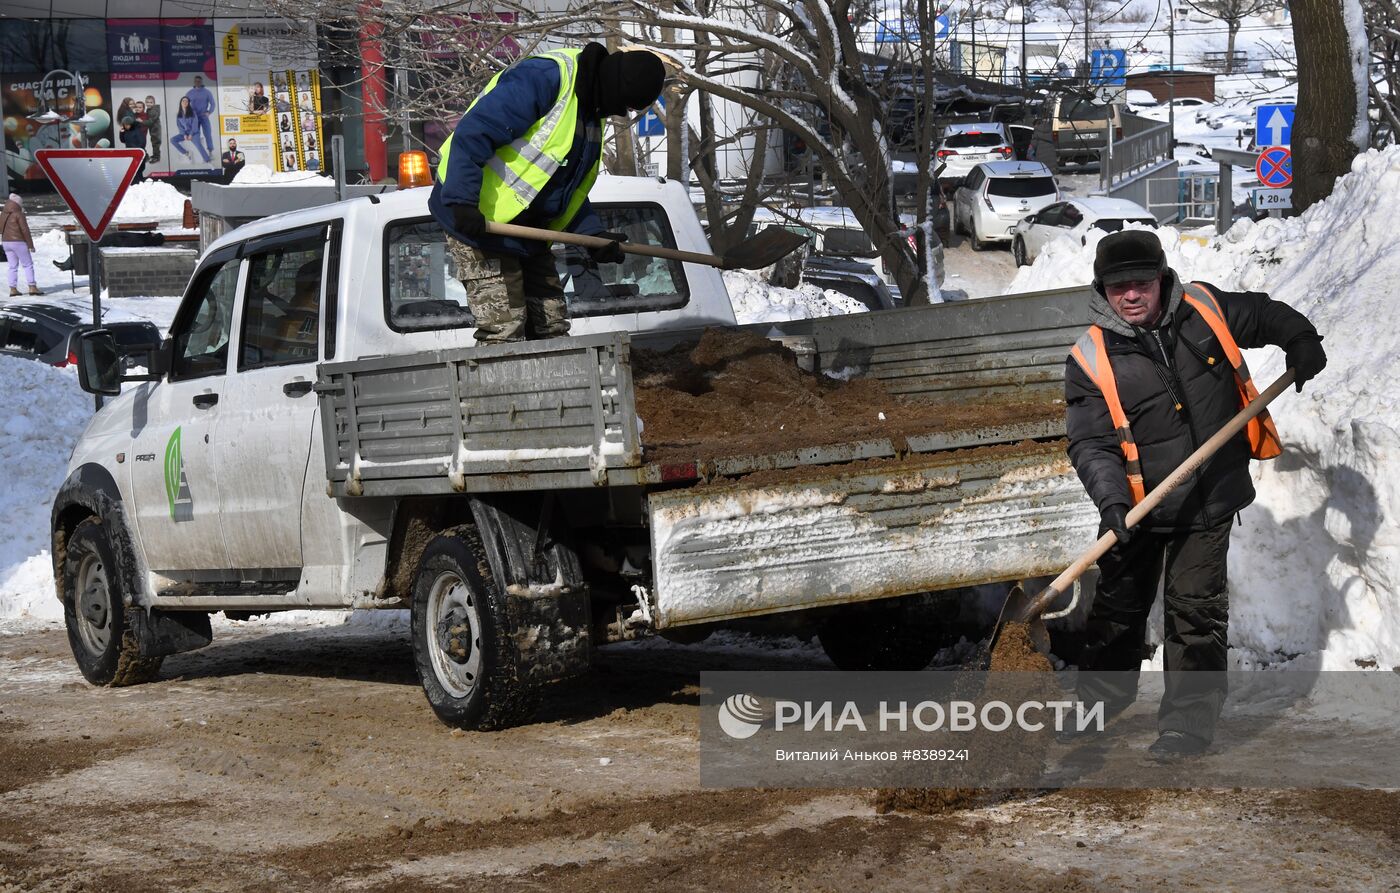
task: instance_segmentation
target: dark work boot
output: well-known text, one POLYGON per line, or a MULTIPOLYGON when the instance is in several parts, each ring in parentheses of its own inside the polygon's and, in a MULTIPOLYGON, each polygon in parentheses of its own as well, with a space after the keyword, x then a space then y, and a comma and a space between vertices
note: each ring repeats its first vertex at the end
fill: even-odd
POLYGON ((63 261, 55 260, 52 261, 55 267, 62 271, 72 271, 74 264, 73 258, 71 256, 63 261))
POLYGON ((1182 732, 1169 730, 1161 733, 1156 741, 1148 749, 1148 755, 1158 762, 1164 763, 1201 755, 1208 749, 1210 742, 1182 732))

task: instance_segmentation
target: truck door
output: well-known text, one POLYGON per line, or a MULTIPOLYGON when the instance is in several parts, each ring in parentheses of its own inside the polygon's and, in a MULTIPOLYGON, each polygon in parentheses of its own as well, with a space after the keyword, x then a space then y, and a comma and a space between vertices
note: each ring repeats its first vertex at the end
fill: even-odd
POLYGON ((320 224, 249 241, 244 250, 247 277, 239 308, 236 361, 221 409, 221 433, 214 448, 220 475, 220 500, 225 540, 233 567, 271 572, 278 579, 297 580, 302 567, 301 508, 317 408, 313 387, 319 350, 320 312, 328 265, 334 270, 338 227, 320 224))
POLYGON ((226 384, 235 302, 242 266, 235 247, 210 256, 195 276, 171 328, 172 350, 171 369, 165 380, 143 386, 133 405, 133 435, 132 490, 140 536, 151 571, 178 579, 192 579, 185 571, 224 571, 229 568, 220 519, 219 483, 215 471, 214 447, 226 384))

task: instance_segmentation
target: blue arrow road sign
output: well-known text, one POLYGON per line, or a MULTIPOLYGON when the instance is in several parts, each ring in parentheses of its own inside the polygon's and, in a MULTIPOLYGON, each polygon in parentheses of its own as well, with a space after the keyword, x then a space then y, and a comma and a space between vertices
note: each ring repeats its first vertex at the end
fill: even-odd
MULTIPOLYGON (((908 43, 917 44, 921 41, 918 24, 915 20, 906 20, 902 18, 890 21, 876 20, 876 43, 908 43)), ((950 22, 946 15, 938 15, 934 23, 934 39, 941 40, 949 36, 950 22)))
POLYGON ((950 26, 949 18, 945 15, 938 15, 935 20, 935 39, 942 39, 948 36, 950 26))
POLYGON ((1125 49, 1096 49, 1091 52, 1091 62, 1090 83, 1094 86, 1121 86, 1126 84, 1127 65, 1125 49))
POLYGON ((1256 163, 1256 171, 1262 184, 1271 188, 1282 188, 1292 184, 1291 168, 1291 151, 1285 147, 1271 147, 1264 150, 1256 163))
POLYGON ((657 112, 658 105, 663 111, 665 107, 665 98, 658 98, 657 102, 637 121, 636 128, 638 137, 646 137, 661 136, 665 134, 664 119, 657 112))
POLYGON ((1255 135, 1256 145, 1262 147, 1291 145, 1291 131, 1295 115, 1296 106, 1292 104, 1280 104, 1278 105, 1265 105, 1257 107, 1255 135))

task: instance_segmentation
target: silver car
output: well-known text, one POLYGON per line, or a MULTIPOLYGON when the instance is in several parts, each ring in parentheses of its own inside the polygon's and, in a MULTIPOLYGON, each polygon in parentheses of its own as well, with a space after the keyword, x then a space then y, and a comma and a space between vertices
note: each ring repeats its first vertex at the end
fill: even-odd
POLYGON ((984 250, 990 242, 1010 243, 1014 226, 1029 215, 1060 199, 1060 191, 1048 167, 1040 162, 1005 161, 979 164, 968 175, 964 183, 954 194, 953 229, 968 236, 974 250, 984 250))

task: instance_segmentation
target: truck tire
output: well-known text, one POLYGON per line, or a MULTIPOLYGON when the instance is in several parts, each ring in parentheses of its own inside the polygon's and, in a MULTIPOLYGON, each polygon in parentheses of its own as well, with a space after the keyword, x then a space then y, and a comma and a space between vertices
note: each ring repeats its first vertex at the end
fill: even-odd
POLYGON ((149 682, 157 677, 163 657, 144 658, 140 656, 136 637, 128 621, 120 569, 113 546, 101 521, 90 517, 79 523, 67 540, 62 572, 64 616, 71 649, 83 677, 95 685, 125 686, 149 682))
POLYGON ((462 525, 437 535, 425 548, 417 572, 411 606, 411 626, 414 661, 425 694, 436 715, 447 724, 469 730, 496 730, 518 724, 530 718, 539 703, 539 687, 529 682, 512 639, 506 595, 495 582, 479 535, 473 525, 462 525))
POLYGON ((938 650, 948 643, 948 638, 924 611, 916 598, 852 606, 830 618, 818 631, 818 640, 829 659, 841 670, 912 671, 922 670, 930 664, 938 650))

